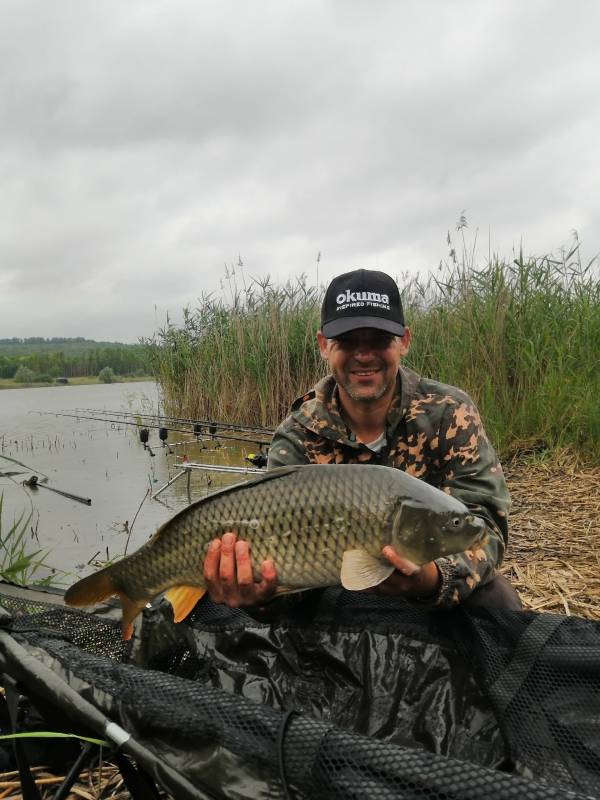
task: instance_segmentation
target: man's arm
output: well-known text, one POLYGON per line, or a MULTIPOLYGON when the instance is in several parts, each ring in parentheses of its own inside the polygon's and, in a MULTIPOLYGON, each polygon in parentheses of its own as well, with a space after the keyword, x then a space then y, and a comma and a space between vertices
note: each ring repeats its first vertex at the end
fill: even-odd
POLYGON ((441 575, 441 582, 438 595, 434 602, 439 606, 452 606, 464 600, 475 588, 491 579, 502 561, 508 537, 507 520, 510 500, 502 469, 496 454, 487 437, 477 409, 468 396, 461 393, 461 398, 446 407, 439 430, 440 465, 444 476, 440 488, 461 501, 475 514, 485 521, 488 534, 487 542, 480 548, 435 560, 441 575))
POLYGON ((429 562, 419 567, 409 560, 399 555, 393 547, 388 545, 383 548, 382 554, 395 568, 394 572, 375 589, 379 593, 394 596, 400 595, 409 600, 414 600, 428 603, 437 600, 441 588, 442 576, 435 562, 429 562))

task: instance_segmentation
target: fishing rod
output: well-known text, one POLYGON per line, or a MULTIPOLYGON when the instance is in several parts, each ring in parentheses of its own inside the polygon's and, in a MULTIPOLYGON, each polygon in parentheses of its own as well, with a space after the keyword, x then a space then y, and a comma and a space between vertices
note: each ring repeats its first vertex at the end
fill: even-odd
POLYGON ((28 479, 23 481, 23 485, 24 485, 32 489, 43 488, 49 490, 65 497, 87 505, 93 504, 91 498, 87 498, 49 486, 44 483, 39 481, 37 475, 33 475, 28 479))
POLYGON ((74 409, 75 411, 79 410, 86 413, 97 413, 115 416, 126 416, 137 417, 145 419, 153 419, 173 422, 185 424, 202 425, 206 425, 211 433, 215 433, 215 429, 219 428, 237 431, 265 433, 269 435, 273 434, 274 429, 262 426, 249 426, 233 423, 220 422, 212 420, 202 419, 182 418, 157 414, 147 414, 135 412, 111 411, 96 409, 74 409))
MULTIPOLYGON (((38 411, 32 413, 37 413, 43 415, 49 415, 114 423, 121 425, 130 425, 139 427, 138 422, 119 419, 114 419, 97 417, 80 414, 69 414, 62 412, 56 412, 38 411)), ((195 435, 213 439, 225 439, 237 441, 247 442, 261 446, 270 446, 270 440, 266 440, 225 434, 218 434, 206 433, 198 431, 192 431, 195 435)), ((169 426, 168 430, 184 433, 190 433, 189 429, 176 426, 169 426)), ((145 428, 165 429, 165 426, 156 424, 144 423, 145 428)))

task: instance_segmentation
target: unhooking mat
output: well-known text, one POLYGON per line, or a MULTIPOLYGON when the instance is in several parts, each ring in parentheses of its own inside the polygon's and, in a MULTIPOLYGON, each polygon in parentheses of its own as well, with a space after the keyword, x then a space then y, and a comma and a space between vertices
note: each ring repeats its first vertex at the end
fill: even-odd
POLYGON ((450 612, 428 612, 397 600, 332 589, 311 593, 293 606, 272 606, 269 619, 201 601, 189 619, 175 626, 166 601, 146 610, 131 644, 122 643, 117 618, 64 608, 18 592, 0 596, 0 605, 8 612, 0 638, 0 668, 40 705, 57 707, 75 729, 109 736, 178 800, 206 798, 389 798, 445 800, 580 798, 600 798, 600 624, 578 618, 528 612, 455 609, 450 612))

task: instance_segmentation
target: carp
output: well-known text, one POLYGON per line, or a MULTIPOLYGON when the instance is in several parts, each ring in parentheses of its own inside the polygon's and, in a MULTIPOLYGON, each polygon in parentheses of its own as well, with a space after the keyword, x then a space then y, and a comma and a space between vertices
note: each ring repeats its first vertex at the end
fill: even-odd
POLYGON ((130 555, 77 582, 66 591, 65 603, 75 606, 92 605, 116 594, 121 599, 123 638, 131 637, 133 619, 153 598, 163 591, 172 604, 176 623, 184 619, 204 593, 203 562, 209 543, 229 530, 248 542, 254 565, 272 558, 278 577, 277 593, 341 584, 348 590, 363 590, 378 585, 395 570, 380 552, 385 545, 392 545, 399 554, 420 565, 445 555, 462 552, 484 541, 486 533, 485 522, 454 497, 396 468, 374 465, 326 465, 310 464, 276 468, 251 480, 220 489, 189 505, 161 526, 149 541, 130 555))

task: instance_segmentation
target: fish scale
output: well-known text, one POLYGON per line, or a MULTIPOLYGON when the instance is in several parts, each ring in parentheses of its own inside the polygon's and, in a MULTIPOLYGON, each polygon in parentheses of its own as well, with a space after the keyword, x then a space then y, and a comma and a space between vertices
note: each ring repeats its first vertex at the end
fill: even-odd
MULTIPOLYGON (((258 564, 267 558, 273 558, 277 568, 280 582, 284 585, 306 584, 307 567, 315 567, 311 554, 315 554, 318 539, 314 534, 321 532, 325 521, 325 533, 338 527, 336 563, 317 565, 319 583, 325 578, 334 583, 338 576, 342 554, 349 544, 349 532, 352 516, 356 524, 352 545, 361 547, 373 526, 389 525, 387 503, 377 502, 382 497, 379 479, 374 485, 369 469, 361 468, 360 480, 354 474, 344 475, 345 467, 318 466, 307 471, 296 472, 252 486, 247 484, 236 491, 221 493, 210 504, 210 497, 191 506, 182 513, 183 539, 198 541, 198 552, 204 552, 209 542, 229 529, 235 529, 238 537, 249 541, 253 560, 258 564), (281 536, 281 518, 292 532, 290 537, 281 536), (260 527, 256 529, 247 524, 252 519, 258 520, 260 527), (315 480, 317 475, 321 491, 316 495, 315 480), (342 522, 339 526, 334 524, 337 518, 342 522)), ((189 564, 187 558, 173 562, 172 567, 180 572, 183 568, 189 581, 193 577, 187 568, 189 564)))
POLYGON ((392 568, 380 553, 387 543, 419 565, 445 554, 464 551, 481 537, 486 525, 455 498, 399 470, 379 465, 348 465, 305 465, 275 469, 247 482, 219 490, 183 509, 157 531, 153 538, 133 554, 78 582, 66 592, 65 601, 72 605, 88 605, 112 594, 119 594, 130 622, 142 606, 159 593, 176 586, 203 588, 203 561, 210 542, 231 530, 248 543, 255 568, 268 558, 274 560, 279 589, 289 590, 337 584, 345 573, 351 588, 367 588, 384 579, 392 568))

